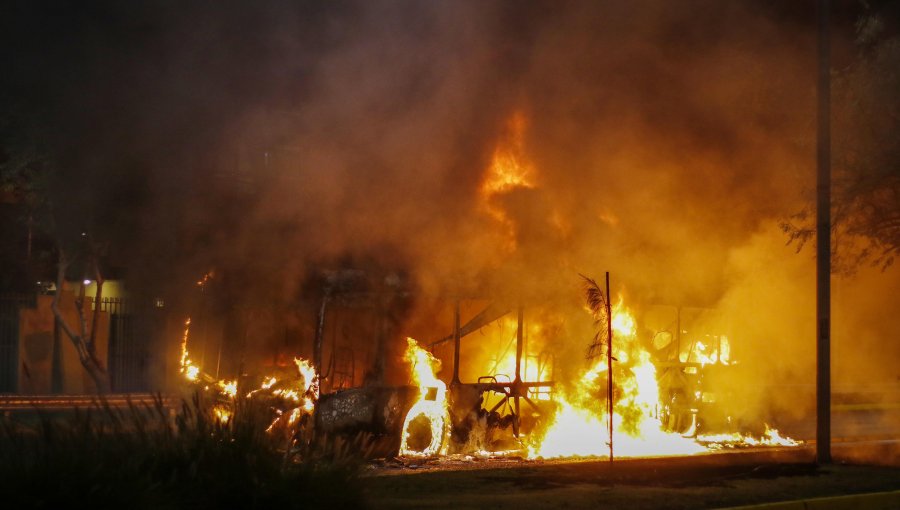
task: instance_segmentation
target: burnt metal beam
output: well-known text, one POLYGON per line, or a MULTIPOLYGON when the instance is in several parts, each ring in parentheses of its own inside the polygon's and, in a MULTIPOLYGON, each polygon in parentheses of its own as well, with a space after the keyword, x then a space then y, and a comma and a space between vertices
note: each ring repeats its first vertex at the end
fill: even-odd
MULTIPOLYGON (((480 329, 486 325, 499 319, 512 311, 508 308, 500 307, 492 302, 474 317, 460 327, 460 337, 464 337, 480 329)), ((429 348, 432 349, 437 346, 455 339, 455 332, 429 344, 429 348)))
POLYGON ((323 345, 325 322, 328 302, 330 297, 328 293, 323 296, 318 313, 316 331, 313 348, 313 362, 316 370, 319 374, 323 374, 322 359, 323 345))
POLYGON ((509 393, 511 396, 516 393, 522 395, 526 394, 526 390, 531 388, 546 387, 554 387, 555 381, 539 381, 537 382, 508 382, 469 383, 463 383, 467 386, 475 387, 482 391, 494 391, 500 393, 509 393))
MULTIPOLYGON (((512 392, 508 393, 504 393, 504 397, 496 404, 491 408, 489 412, 492 413, 496 412, 499 409, 512 398, 519 398, 523 399, 527 403, 536 411, 541 411, 537 404, 533 401, 527 396, 527 392, 519 395, 518 397, 515 397, 512 392)), ((518 419, 518 411, 516 411, 515 415, 518 419)))
MULTIPOLYGON (((524 314, 523 306, 519 305, 517 313, 516 353, 515 366, 515 378, 514 383, 518 389, 522 383, 521 372, 521 361, 523 349, 524 336, 523 332, 524 314)), ((514 427, 514 434, 517 438, 519 434, 520 416, 520 407, 521 391, 516 391, 513 393, 514 399, 515 418, 513 423, 514 427)))
POLYGON ((523 343, 524 339, 523 334, 523 327, 524 317, 523 308, 519 305, 517 313, 517 322, 516 345, 515 372, 515 382, 522 382, 521 373, 521 361, 523 349, 523 343))
POLYGON ((460 326, 460 302, 458 298, 455 302, 454 315, 454 335, 453 333, 454 347, 453 376, 451 384, 456 385, 460 384, 459 372, 460 360, 460 345, 461 341, 460 326))

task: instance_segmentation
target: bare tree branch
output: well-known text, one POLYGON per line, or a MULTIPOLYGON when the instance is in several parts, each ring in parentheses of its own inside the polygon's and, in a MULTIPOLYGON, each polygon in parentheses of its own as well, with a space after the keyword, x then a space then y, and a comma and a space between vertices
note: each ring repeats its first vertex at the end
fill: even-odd
POLYGON ((86 322, 83 310, 84 296, 84 285, 82 281, 79 297, 76 299, 75 306, 78 312, 82 334, 77 334, 68 323, 63 315, 59 306, 59 300, 64 288, 66 271, 69 263, 64 250, 60 246, 57 276, 57 289, 52 301, 51 307, 57 323, 69 338, 77 352, 82 365, 94 382, 99 393, 107 393, 109 389, 109 383, 108 374, 103 364, 97 357, 93 343, 96 337, 98 304, 95 310, 91 333, 91 342, 89 345, 85 340, 87 336, 86 322))

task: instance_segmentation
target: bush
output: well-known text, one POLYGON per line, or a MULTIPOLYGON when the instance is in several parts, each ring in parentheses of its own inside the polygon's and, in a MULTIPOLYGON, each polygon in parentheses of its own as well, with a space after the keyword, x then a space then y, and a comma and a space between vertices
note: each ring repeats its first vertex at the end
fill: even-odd
POLYGON ((6 508, 61 508, 73 505, 95 508, 325 508, 358 508, 362 506, 362 493, 356 480, 357 469, 352 461, 297 459, 265 431, 270 419, 268 408, 245 401, 235 403, 232 419, 226 424, 219 423, 210 412, 213 404, 196 395, 189 401, 182 401, 180 409, 169 409, 159 397, 153 406, 116 409, 102 402, 90 409, 77 411, 67 419, 54 419, 42 414, 36 424, 28 425, 6 418, 0 419, 0 497, 6 508))

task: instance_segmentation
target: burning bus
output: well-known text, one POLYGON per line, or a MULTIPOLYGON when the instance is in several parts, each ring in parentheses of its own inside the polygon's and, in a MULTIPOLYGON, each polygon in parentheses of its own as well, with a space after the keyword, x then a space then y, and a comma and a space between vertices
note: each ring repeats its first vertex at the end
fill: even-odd
POLYGON ((701 319, 711 311, 678 307, 651 307, 639 318, 620 296, 616 304, 588 278, 588 313, 593 316, 594 338, 574 335, 587 316, 582 309, 574 318, 546 305, 479 299, 443 300, 453 316, 450 332, 429 342, 406 338, 400 360, 392 360, 388 353, 400 343, 388 333, 389 319, 376 320, 375 351, 358 386, 340 365, 340 349, 326 344, 326 331, 340 329, 333 316, 340 307, 374 308, 389 316, 389 308, 408 298, 408 289, 393 278, 375 290, 363 284, 361 273, 332 273, 322 282, 310 360, 295 357, 290 366, 277 373, 241 375, 236 381, 216 380, 191 361, 189 320, 182 340, 181 371, 185 379, 219 395, 215 409, 217 419, 227 424, 236 398, 264 401, 271 413, 270 432, 284 434, 290 449, 300 443, 312 449, 340 437, 355 438, 365 457, 437 458, 451 454, 480 457, 562 458, 577 456, 632 456, 694 454, 728 446, 797 444, 760 422, 756 430, 744 427, 720 404, 727 399, 728 386, 718 383, 734 367, 729 336, 704 332, 701 319), (591 291, 600 303, 591 304, 591 291), (410 376, 398 382, 398 373, 410 376))

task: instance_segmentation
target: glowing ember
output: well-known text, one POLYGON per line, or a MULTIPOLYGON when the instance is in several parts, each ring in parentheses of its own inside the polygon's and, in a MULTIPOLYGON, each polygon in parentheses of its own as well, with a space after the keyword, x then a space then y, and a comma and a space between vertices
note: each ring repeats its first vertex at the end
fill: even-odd
POLYGON ((273 395, 287 400, 291 400, 296 402, 300 402, 300 395, 298 391, 294 389, 281 389, 273 391, 273 395))
POLYGON ((255 395, 261 392, 271 389, 278 381, 277 377, 273 376, 270 376, 266 378, 265 377, 259 388, 251 391, 246 395, 247 398, 251 398, 255 395))
POLYGON ((232 417, 232 411, 230 408, 223 405, 217 405, 213 407, 213 415, 217 423, 223 425, 227 425, 230 421, 232 417))
POLYGON ((235 397, 237 393, 237 380, 229 381, 222 380, 217 382, 217 385, 221 392, 231 398, 235 397))
POLYGON ((191 365, 187 365, 184 370, 185 375, 188 380, 194 381, 198 380, 200 371, 198 367, 191 365))
POLYGON ((206 285, 215 275, 214 269, 210 271, 203 275, 201 279, 196 282, 197 287, 203 289, 206 285))
POLYGON ((447 408, 446 387, 445 383, 437 378, 435 373, 440 364, 429 352, 421 348, 413 338, 407 338, 408 346, 405 358, 411 365, 413 381, 420 389, 420 395, 418 400, 407 413, 402 430, 400 454, 409 457, 430 457, 440 453, 447 427, 447 408), (430 435, 425 445, 420 448, 414 446, 413 430, 413 423, 427 421, 430 435))
POLYGON ((287 415, 288 416, 287 421, 288 426, 295 426, 305 411, 308 412, 312 410, 310 407, 309 409, 305 408, 296 408, 290 411, 287 415))

